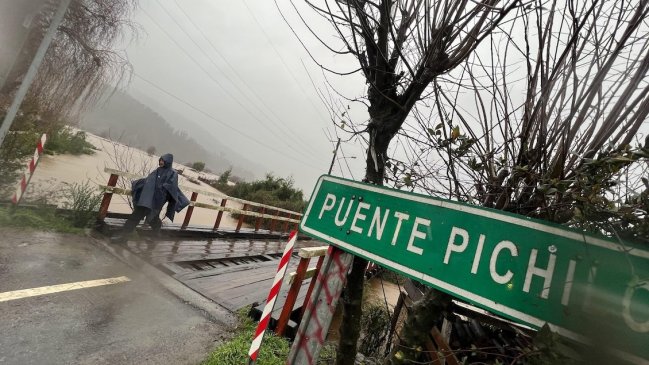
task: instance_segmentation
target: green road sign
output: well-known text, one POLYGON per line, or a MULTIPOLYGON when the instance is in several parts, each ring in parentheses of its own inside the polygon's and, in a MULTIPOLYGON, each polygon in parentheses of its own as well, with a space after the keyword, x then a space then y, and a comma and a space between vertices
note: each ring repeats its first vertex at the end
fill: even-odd
POLYGON ((586 234, 557 225, 508 213, 323 175, 318 181, 300 225, 303 232, 474 304, 537 329, 548 323, 552 329, 565 336, 583 342, 599 342, 632 363, 649 363, 649 252, 623 242, 586 234), (604 334, 603 338, 593 337, 593 333, 604 334))

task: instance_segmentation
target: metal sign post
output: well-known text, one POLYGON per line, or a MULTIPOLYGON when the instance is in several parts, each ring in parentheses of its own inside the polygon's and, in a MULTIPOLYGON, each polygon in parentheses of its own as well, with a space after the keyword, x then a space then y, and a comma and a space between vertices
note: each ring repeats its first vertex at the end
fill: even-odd
POLYGON ((588 343, 594 315, 600 318, 599 328, 605 327, 611 351, 634 363, 648 363, 649 356, 649 252, 621 241, 590 235, 558 225, 504 212, 323 175, 318 182, 300 225, 303 232, 353 254, 364 258, 500 315, 536 328, 548 323, 553 330, 566 337, 588 343))

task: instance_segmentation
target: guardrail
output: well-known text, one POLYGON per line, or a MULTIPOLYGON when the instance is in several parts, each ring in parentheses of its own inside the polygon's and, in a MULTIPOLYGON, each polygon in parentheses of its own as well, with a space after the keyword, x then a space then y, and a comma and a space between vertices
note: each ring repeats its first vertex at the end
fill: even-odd
MULTIPOLYGON (((292 211, 225 195, 198 189, 182 184, 178 187, 185 192, 191 192, 190 204, 180 229, 186 229, 190 222, 194 208, 200 208, 218 211, 212 231, 219 230, 223 212, 240 214, 235 231, 239 232, 243 224, 244 218, 246 216, 256 217, 255 226, 255 233, 259 230, 264 219, 271 219, 270 232, 274 232, 278 222, 283 222, 280 232, 289 232, 289 224, 293 224, 296 230, 302 214, 292 211), (199 194, 215 198, 220 199, 220 205, 213 205, 196 201, 199 194), (243 205, 243 209, 225 206, 228 201, 237 202, 243 205), (273 211, 275 214, 266 214, 267 210, 273 211), (255 208, 261 211, 254 211, 255 208)), ((112 169, 106 168, 103 171, 110 174, 107 184, 98 186, 105 192, 100 207, 98 217, 100 221, 104 220, 108 214, 108 210, 113 194, 124 195, 130 195, 132 190, 116 187, 119 177, 130 179, 139 179, 145 177, 135 174, 112 169)))

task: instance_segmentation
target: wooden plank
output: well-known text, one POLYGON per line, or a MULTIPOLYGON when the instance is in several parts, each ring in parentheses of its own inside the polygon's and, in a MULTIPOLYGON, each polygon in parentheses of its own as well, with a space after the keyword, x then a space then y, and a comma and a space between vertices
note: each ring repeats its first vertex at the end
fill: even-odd
MULTIPOLYGON (((303 279, 308 279, 313 277, 316 272, 316 267, 311 267, 306 270, 303 279)), ((293 284, 297 276, 297 272, 291 272, 285 280, 286 284, 293 284)))
MULTIPOLYGON (((191 208, 196 207, 219 211, 220 212, 226 212, 261 218, 265 218, 292 223, 300 223, 299 219, 280 217, 274 215, 251 211, 249 210, 223 206, 193 201, 190 201, 189 206, 191 208)), ((129 189, 125 189, 103 185, 98 185, 106 195, 110 194, 129 195, 132 193, 129 189)), ((245 204, 244 207, 247 205, 256 205, 253 203, 249 204, 245 204)), ((198 193, 194 192, 192 196, 198 193)), ((212 227, 210 231, 215 230, 212 227)))
POLYGON ((314 257, 323 256, 325 255, 329 246, 320 246, 316 247, 305 247, 300 249, 298 255, 303 258, 310 258, 314 257))
POLYGON ((304 277, 306 273, 310 259, 311 258, 301 258, 296 270, 296 274, 293 278, 294 282, 291 283, 284 305, 283 305, 276 329, 276 333, 280 336, 283 335, 286 325, 292 312, 293 312, 297 297, 303 284, 304 277))
POLYGON ((437 346, 441 351, 442 355, 447 363, 450 365, 460 365, 460 363, 453 352, 448 344, 443 338, 441 334, 437 328, 434 326, 430 332, 437 346))
MULTIPOLYGON (((185 281, 216 276, 242 272, 243 271, 263 269, 261 270, 270 270, 277 266, 277 261, 271 262, 238 265, 234 266, 225 266, 208 270, 196 271, 181 273, 173 277, 180 281, 185 281)), ((222 280, 219 278, 213 278, 216 280, 222 280)))

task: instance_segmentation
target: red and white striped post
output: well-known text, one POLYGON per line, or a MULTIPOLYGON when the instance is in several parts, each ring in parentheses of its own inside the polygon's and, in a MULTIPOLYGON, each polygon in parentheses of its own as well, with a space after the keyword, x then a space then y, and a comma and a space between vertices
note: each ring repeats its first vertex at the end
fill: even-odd
POLYGON ((274 306, 282 284, 295 243, 297 239, 297 231, 295 230, 290 233, 288 242, 285 248, 281 259, 270 291, 263 311, 253 339, 251 347, 248 353, 249 357, 248 365, 255 364, 263 338, 266 329, 269 323, 274 306))
POLYGON ((21 180, 17 187, 16 191, 12 198, 12 202, 14 205, 18 205, 23 197, 29 183, 42 154, 43 154, 44 146, 47 139, 46 134, 43 134, 40 140, 38 141, 36 149, 33 156, 21 178, 21 180))

